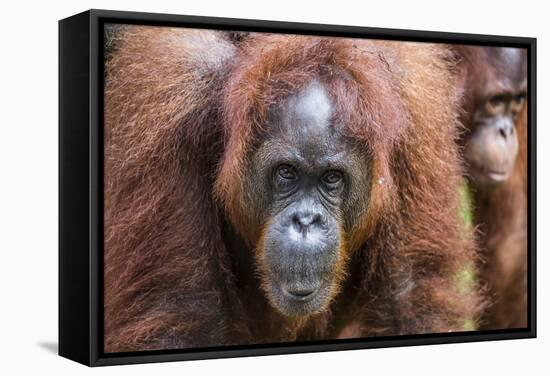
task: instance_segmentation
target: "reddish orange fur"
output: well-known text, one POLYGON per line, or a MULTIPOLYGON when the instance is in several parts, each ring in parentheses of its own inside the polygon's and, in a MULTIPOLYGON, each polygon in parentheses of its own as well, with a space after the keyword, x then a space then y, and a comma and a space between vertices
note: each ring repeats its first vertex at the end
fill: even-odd
POLYGON ((458 218, 458 188, 462 173, 456 147, 456 104, 444 48, 437 45, 278 35, 253 35, 235 47, 223 32, 128 25, 118 38, 116 48, 106 62, 105 125, 105 352, 129 351, 336 338, 347 324, 357 322, 353 336, 461 331, 465 319, 475 319, 482 305, 475 291, 459 292, 456 285, 456 273, 473 260, 471 239, 458 218), (308 317, 287 318, 271 307, 264 296, 251 250, 260 242, 262 223, 242 202, 242 177, 266 121, 267 109, 320 74, 327 85, 350 138, 370 152, 364 166, 374 171, 370 199, 359 226, 345 229, 347 267, 341 291, 325 311, 308 317), (245 240, 241 243, 227 241, 227 216, 245 240), (376 184, 379 177, 386 179, 383 185, 376 184))

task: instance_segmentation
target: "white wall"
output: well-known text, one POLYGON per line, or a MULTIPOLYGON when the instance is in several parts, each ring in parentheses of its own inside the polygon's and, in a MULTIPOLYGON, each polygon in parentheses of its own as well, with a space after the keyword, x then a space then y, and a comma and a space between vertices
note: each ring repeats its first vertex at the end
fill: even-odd
POLYGON ((549 372, 549 347, 548 298, 550 272, 544 273, 549 261, 547 250, 550 243, 546 211, 550 209, 550 201, 544 194, 550 191, 550 174, 546 164, 550 162, 550 148, 545 148, 544 142, 550 140, 549 112, 546 108, 548 82, 550 23, 544 1, 497 1, 490 2, 463 0, 453 2, 406 0, 361 1, 357 0, 314 1, 284 0, 246 2, 238 0, 143 1, 96 0, 98 1, 42 2, 4 1, 2 9, 1 31, 0 88, 2 95, 0 131, 0 373, 6 375, 21 374, 25 371, 74 375, 94 373, 115 374, 231 374, 270 375, 303 373, 329 375, 352 373, 367 375, 406 373, 427 375, 514 374, 549 372), (120 367, 91 370, 52 354, 57 338, 57 20, 92 7, 98 8, 246 18, 491 34, 538 37, 538 191, 539 231, 538 258, 539 340, 529 340, 324 353, 120 367))

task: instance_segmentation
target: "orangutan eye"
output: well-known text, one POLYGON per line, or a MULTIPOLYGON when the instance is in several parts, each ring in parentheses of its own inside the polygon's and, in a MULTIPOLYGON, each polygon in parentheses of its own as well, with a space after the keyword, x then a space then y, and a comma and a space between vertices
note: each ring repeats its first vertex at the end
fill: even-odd
POLYGON ((329 170, 324 174, 322 178, 325 183, 329 185, 334 185, 340 182, 343 178, 343 174, 339 171, 333 170, 329 170))
POLYGON ((513 100, 515 103, 521 105, 525 100, 525 94, 519 94, 515 96, 513 100))
POLYGON ((495 114, 499 113, 503 111, 505 107, 506 98, 502 95, 496 95, 492 97, 486 102, 486 110, 491 114, 495 114))
POLYGON ((293 180, 297 179, 297 174, 295 169, 291 166, 286 164, 283 164, 277 167, 277 176, 281 178, 287 180, 293 180))
POLYGON ((512 110, 517 111, 519 111, 522 107, 525 101, 525 96, 524 94, 520 94, 513 97, 511 104, 512 110))
POLYGON ((296 187, 299 180, 299 176, 297 170, 293 166, 286 164, 282 164, 277 166, 274 172, 273 177, 274 182, 276 189, 280 192, 290 192, 296 187))

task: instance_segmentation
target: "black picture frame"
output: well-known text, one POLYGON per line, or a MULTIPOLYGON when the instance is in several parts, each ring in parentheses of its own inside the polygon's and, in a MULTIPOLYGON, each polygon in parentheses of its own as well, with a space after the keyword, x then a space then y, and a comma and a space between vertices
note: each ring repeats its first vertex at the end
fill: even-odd
POLYGON ((388 29, 206 17, 99 10, 90 10, 59 21, 59 355, 89 366, 264 355, 435 344, 528 338, 536 338, 536 82, 536 38, 388 29), (103 257, 103 185, 103 27, 105 23, 160 25, 242 31, 251 31, 397 40, 526 48, 528 52, 528 171, 528 313, 529 321, 527 329, 506 329, 500 330, 323 341, 312 343, 288 343, 264 345, 229 346, 209 348, 107 354, 102 351, 103 337, 103 257))

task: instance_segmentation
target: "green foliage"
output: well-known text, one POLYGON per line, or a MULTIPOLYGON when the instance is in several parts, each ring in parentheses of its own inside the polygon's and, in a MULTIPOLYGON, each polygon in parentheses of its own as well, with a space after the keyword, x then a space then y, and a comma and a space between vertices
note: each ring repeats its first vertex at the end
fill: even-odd
POLYGON ((465 227, 466 231, 470 231, 473 225, 472 206, 472 194, 466 182, 464 182, 459 189, 460 199, 459 213, 465 227))
POLYGON ((466 265, 462 271, 458 273, 456 277, 457 281, 457 287, 460 293, 466 293, 470 291, 475 285, 475 276, 471 265, 466 265))
MULTIPOLYGON (((459 211, 460 218, 462 219, 465 236, 470 236, 470 232, 473 227, 472 202, 472 194, 466 182, 464 182, 459 189, 460 198, 459 211)), ((464 265, 464 267, 456 276, 456 284, 457 288, 461 294, 466 294, 476 287, 476 277, 473 265, 464 265)), ((468 318, 464 322, 464 330, 470 331, 471 330, 476 330, 476 325, 474 320, 468 318)))

